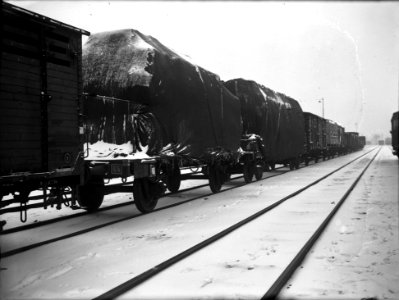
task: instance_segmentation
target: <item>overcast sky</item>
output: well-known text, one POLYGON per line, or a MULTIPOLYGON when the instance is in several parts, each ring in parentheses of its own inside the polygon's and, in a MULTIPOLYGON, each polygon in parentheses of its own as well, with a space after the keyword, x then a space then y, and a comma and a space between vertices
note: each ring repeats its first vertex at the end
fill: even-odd
POLYGON ((393 112, 398 110, 399 66, 399 3, 395 2, 240 2, 194 2, 82 1, 11 1, 11 3, 89 31, 93 33, 126 28, 132 28, 156 38, 162 43, 177 52, 188 56, 199 65, 217 74, 224 80, 241 77, 254 80, 276 91, 284 93, 299 101, 303 110, 322 115, 322 106, 318 99, 325 98, 325 117, 341 124, 349 131, 358 131, 362 135, 380 134, 389 137, 390 121, 393 112))

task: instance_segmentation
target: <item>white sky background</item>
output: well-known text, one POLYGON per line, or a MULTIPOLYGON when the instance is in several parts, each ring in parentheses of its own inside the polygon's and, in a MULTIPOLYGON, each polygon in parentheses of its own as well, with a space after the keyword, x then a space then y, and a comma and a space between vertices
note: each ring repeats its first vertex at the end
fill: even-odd
POLYGON ((156 38, 166 46, 181 54, 186 54, 199 65, 217 74, 224 80, 241 77, 254 80, 272 89, 290 96, 299 101, 304 111, 322 115, 322 107, 318 100, 323 97, 325 101, 325 117, 340 123, 349 131, 357 131, 370 138, 372 134, 390 135, 390 120, 393 112, 398 110, 399 66, 399 3, 395 2, 248 2, 149 2, 127 1, 11 1, 11 3, 94 33, 131 27, 156 38))

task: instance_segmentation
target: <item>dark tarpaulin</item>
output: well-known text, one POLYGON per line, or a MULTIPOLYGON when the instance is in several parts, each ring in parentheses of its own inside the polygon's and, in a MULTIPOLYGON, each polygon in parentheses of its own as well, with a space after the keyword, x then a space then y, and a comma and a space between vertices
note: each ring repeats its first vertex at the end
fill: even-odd
POLYGON ((86 95, 84 99, 84 109, 86 132, 86 142, 92 144, 101 141, 112 144, 119 145, 131 142, 134 150, 142 151, 141 146, 146 145, 153 149, 160 149, 162 146, 162 138, 158 133, 160 132, 159 125, 152 114, 148 112, 148 108, 146 106, 134 103, 130 101, 102 96, 86 95))
POLYGON ((235 79, 225 82, 225 86, 240 99, 244 134, 255 134, 259 135, 263 138, 264 148, 264 154, 267 161, 275 162, 279 162, 300 156, 304 151, 304 121, 302 109, 297 101, 280 93, 277 93, 253 81, 241 79, 235 79))
MULTIPOLYGON (((241 135, 240 106, 239 100, 226 89, 216 75, 192 64, 166 47, 150 36, 146 36, 135 30, 128 29, 95 34, 90 37, 83 49, 83 68, 84 88, 86 92, 113 97, 130 100, 147 106, 149 111, 154 115, 158 122, 162 138, 162 147, 171 144, 176 146, 179 154, 186 154, 192 157, 201 157, 211 149, 220 148, 226 151, 234 152, 239 148, 241 135)), ((153 153, 162 150, 153 148, 149 150, 153 153)))

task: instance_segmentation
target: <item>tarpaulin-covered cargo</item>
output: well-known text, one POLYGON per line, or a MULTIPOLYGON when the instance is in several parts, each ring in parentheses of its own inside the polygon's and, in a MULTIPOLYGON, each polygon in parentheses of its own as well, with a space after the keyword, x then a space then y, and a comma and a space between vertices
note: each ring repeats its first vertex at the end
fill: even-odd
POLYGON ((309 153, 313 151, 323 150, 327 147, 326 132, 326 120, 318 116, 308 112, 304 112, 305 124, 306 145, 305 143, 306 152, 309 153))
MULTIPOLYGON (((235 151, 239 148, 241 135, 240 108, 239 100, 226 89, 216 75, 201 68, 191 63, 164 46, 154 38, 142 34, 135 30, 127 29, 123 30, 94 34, 90 37, 83 50, 83 65, 84 87, 86 92, 124 99, 146 105, 159 123, 163 146, 171 144, 177 148, 179 154, 185 154, 194 157, 201 157, 211 149, 218 148, 225 151, 235 151)), ((161 150, 159 147, 150 147, 149 153, 154 154, 161 150)))
POLYGON ((277 93, 253 81, 241 79, 236 79, 225 82, 225 86, 240 99, 243 125, 243 134, 257 134, 263 138, 265 160, 273 162, 280 162, 298 157, 303 153, 304 141, 304 122, 302 109, 297 101, 280 93, 277 93))
POLYGON ((146 151, 149 147, 156 148, 160 148, 162 139, 156 134, 160 132, 159 125, 152 114, 148 112, 148 107, 126 100, 109 97, 89 95, 85 94, 83 98, 83 111, 85 118, 85 140, 86 144, 85 149, 86 153, 85 160, 114 159, 126 158, 130 159, 148 157, 146 151), (147 145, 145 148, 143 144, 147 145))

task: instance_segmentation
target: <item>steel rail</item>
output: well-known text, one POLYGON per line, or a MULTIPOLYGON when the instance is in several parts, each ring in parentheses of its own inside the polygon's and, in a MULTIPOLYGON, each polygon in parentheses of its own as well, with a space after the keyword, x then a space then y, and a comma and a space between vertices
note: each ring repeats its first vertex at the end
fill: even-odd
MULTIPOLYGON (((60 202, 56 200, 47 200, 45 205, 43 202, 31 204, 26 205, 26 209, 38 208, 46 206, 52 206, 56 205, 60 202)), ((20 204, 18 203, 22 202, 14 199, 9 199, 5 200, 1 200, 1 207, 5 207, 9 205, 16 204, 20 204)), ((1 208, 0 211, 0 215, 12 212, 19 212, 18 207, 12 207, 10 208, 1 208)), ((128 185, 133 183, 133 181, 128 181, 130 182, 122 183, 118 183, 106 185, 105 188, 111 189, 118 186, 123 186, 128 185)), ((39 194, 41 195, 30 196, 27 198, 28 202, 31 201, 43 201, 43 194, 39 194)), ((63 195, 71 195, 71 194, 70 190, 63 195)), ((68 198, 65 200, 70 201, 71 199, 72 198, 68 198)), ((49 189, 48 192, 47 197, 49 197, 49 189)), ((64 202, 66 201, 61 201, 64 202)))
MULTIPOLYGON (((176 203, 155 209, 153 211, 146 214, 139 214, 131 216, 126 217, 95 226, 81 230, 68 234, 36 243, 25 246, 1 253, 1 257, 3 258, 18 254, 35 248, 70 238, 99 229, 132 219, 140 217, 163 210, 171 208, 177 206, 206 197, 213 195, 213 193, 208 193, 203 195, 198 196, 176 203)), ((239 185, 223 189, 218 193, 221 193, 247 185, 246 183, 241 183, 239 185)), ((275 174, 261 179, 256 182, 270 178, 282 175, 290 171, 284 171, 279 174, 275 174)), ((186 190, 195 189, 201 187, 208 186, 208 184, 203 185, 190 188, 186 190)), ((232 179, 231 180, 242 178, 244 176, 240 176, 232 179)))
POLYGON ((113 299, 127 292, 178 262, 201 250, 241 227, 270 211, 287 200, 299 194, 313 186, 352 163, 376 149, 374 147, 373 149, 363 154, 340 167, 316 180, 302 188, 277 201, 261 210, 238 222, 232 225, 216 234, 193 246, 168 259, 136 276, 115 287, 104 293, 92 299, 94 300, 113 299))
MULTIPOLYGON (((88 215, 95 213, 125 206, 129 205, 134 204, 134 201, 128 201, 100 208, 93 212, 86 211, 80 212, 70 215, 62 216, 54 218, 48 220, 40 221, 34 223, 18 226, 3 230, 0 235, 3 235, 25 230, 39 227, 47 225, 61 221, 71 219, 77 217, 88 215)), ((174 193, 168 192, 163 195, 163 197, 165 196, 177 194, 182 192, 186 192, 195 189, 201 188, 206 186, 209 184, 200 185, 180 190, 174 193)), ((235 180, 244 176, 238 176, 230 180, 235 180)), ((35 207, 39 209, 43 205, 35 207)), ((119 185, 124 185, 122 184, 116 184, 119 185)), ((133 190, 131 192, 133 195, 133 190)), ((134 182, 129 182, 132 183, 134 182)))
POLYGON ((294 258, 281 274, 278 278, 264 295, 261 299, 276 299, 281 290, 285 286, 296 270, 301 264, 308 253, 324 231, 334 216, 341 206, 351 193, 369 167, 381 150, 380 148, 349 188, 341 198, 326 218, 297 254, 294 258))

